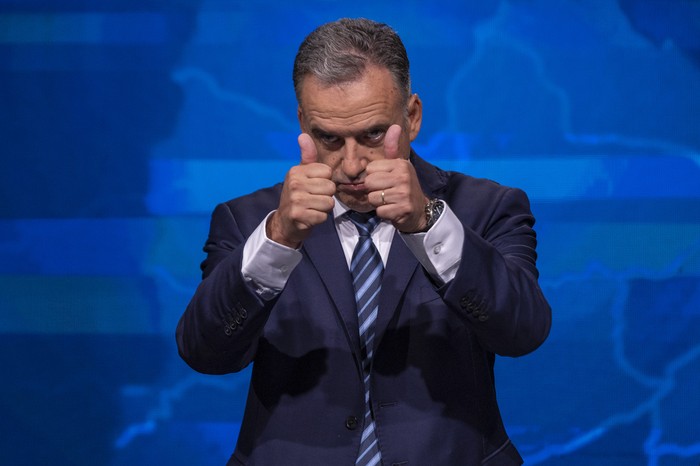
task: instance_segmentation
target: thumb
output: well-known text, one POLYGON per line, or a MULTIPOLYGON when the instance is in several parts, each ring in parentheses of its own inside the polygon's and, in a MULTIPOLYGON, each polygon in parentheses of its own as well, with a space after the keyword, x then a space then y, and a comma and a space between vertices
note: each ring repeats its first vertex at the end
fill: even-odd
POLYGON ((298 138, 298 142, 301 152, 301 164, 308 164, 317 162, 317 152, 316 147, 310 135, 306 133, 301 133, 298 138))
POLYGON ((400 158, 399 149, 399 140, 402 130, 400 126, 396 124, 394 124, 387 130, 384 141, 384 151, 386 159, 396 159, 400 158))

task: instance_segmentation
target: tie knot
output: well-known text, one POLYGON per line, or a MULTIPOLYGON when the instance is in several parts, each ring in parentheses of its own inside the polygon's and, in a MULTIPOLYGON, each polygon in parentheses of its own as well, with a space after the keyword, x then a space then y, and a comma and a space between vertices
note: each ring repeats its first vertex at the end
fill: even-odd
POLYGON ((380 221, 379 217, 377 217, 375 211, 368 212, 364 213, 353 211, 349 211, 347 214, 348 217, 355 225, 357 229, 360 236, 369 236, 374 229, 380 221))

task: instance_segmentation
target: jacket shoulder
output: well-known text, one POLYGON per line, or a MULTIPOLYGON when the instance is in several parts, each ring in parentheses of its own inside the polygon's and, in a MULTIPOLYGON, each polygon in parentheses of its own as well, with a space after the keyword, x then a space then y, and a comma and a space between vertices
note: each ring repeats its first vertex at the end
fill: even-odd
POLYGON ((212 222, 222 215, 232 217, 240 230, 246 237, 251 234, 254 230, 267 215, 278 207, 282 186, 282 182, 278 184, 258 190, 248 194, 228 200, 217 205, 212 216, 212 222))
POLYGON ((457 193, 464 194, 471 192, 477 192, 482 195, 493 196, 497 197, 510 190, 514 189, 489 179, 475 177, 461 172, 444 170, 420 157, 414 151, 411 155, 411 160, 415 167, 422 186, 425 192, 430 192, 439 197, 446 200, 457 193))

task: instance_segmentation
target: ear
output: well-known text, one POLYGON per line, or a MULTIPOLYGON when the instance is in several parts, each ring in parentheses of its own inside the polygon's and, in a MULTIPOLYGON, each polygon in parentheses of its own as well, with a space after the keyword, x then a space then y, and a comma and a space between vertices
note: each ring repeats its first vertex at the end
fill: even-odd
POLYGON ((303 117, 303 113, 300 105, 298 105, 297 112, 297 116, 300 127, 302 131, 302 132, 306 132, 306 129, 304 128, 303 117))
POLYGON ((407 108, 408 110, 408 133, 410 141, 413 141, 417 136, 420 130, 422 121, 422 102, 417 94, 413 94, 409 99, 407 108))

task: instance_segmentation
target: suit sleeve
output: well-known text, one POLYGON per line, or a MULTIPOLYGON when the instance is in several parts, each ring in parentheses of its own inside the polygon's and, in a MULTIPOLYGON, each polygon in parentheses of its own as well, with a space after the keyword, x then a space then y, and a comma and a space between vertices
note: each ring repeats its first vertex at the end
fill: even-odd
POLYGON ((481 206, 477 209, 470 207, 462 210, 464 231, 465 235, 460 266, 454 279, 439 289, 444 300, 467 320, 485 350, 501 355, 517 356, 529 353, 541 345, 547 337, 551 326, 551 310, 538 284, 538 271, 536 267, 536 235, 533 228, 534 220, 527 197, 523 191, 510 188, 504 188, 494 192, 481 191, 480 198, 467 199, 466 203, 481 206))
POLYGON ((242 276, 241 271, 245 236, 227 204, 220 204, 214 211, 211 221, 210 231, 204 250, 208 255, 201 265, 203 278, 188 305, 177 326, 176 337, 179 353, 185 362, 197 371, 210 374, 221 374, 243 370, 252 360, 257 348, 257 343, 275 300, 262 300, 242 276))

